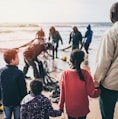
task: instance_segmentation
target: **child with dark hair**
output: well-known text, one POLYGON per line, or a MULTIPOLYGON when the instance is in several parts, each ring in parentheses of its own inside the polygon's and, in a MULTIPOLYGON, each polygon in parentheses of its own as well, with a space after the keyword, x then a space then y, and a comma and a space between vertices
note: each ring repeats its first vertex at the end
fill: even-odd
POLYGON ((93 80, 90 74, 87 70, 81 69, 81 64, 84 60, 84 56, 85 56, 84 52, 77 49, 76 49, 72 51, 70 56, 70 60, 72 64, 73 68, 71 69, 66 70, 62 73, 60 81, 60 96, 59 105, 59 109, 62 110, 64 109, 64 104, 65 102, 65 106, 68 117, 68 119, 86 119, 86 117, 90 110, 89 109, 89 103, 88 96, 95 98, 99 96, 100 95, 100 91, 99 89, 95 89, 94 85, 93 80))
POLYGON ((19 60, 18 53, 15 49, 7 49, 9 50, 5 51, 3 57, 4 55, 4 61, 8 64, 5 67, 0 69, 0 87, 1 93, 2 103, 4 107, 4 119, 11 119, 12 115, 13 112, 14 115, 14 119, 20 119, 20 103, 21 101, 27 93, 26 84, 24 76, 24 73, 20 70, 18 69, 17 65, 19 64, 19 60))
POLYGON ((21 119, 49 119, 49 115, 50 116, 54 117, 61 116, 62 111, 56 110, 54 110, 49 99, 42 94, 41 94, 43 87, 43 85, 41 81, 39 80, 35 80, 37 79, 33 80, 30 84, 30 87, 31 93, 24 97, 24 98, 21 103, 21 119))

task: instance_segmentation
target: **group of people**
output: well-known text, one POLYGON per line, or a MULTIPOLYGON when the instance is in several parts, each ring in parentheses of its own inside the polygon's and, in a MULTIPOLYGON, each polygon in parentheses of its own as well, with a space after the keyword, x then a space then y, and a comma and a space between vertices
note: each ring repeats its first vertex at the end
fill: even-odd
MULTIPOLYGON (((45 36, 45 32, 41 28, 36 34, 35 39, 34 39, 28 43, 25 44, 17 48, 27 47, 23 53, 25 65, 23 69, 24 75, 25 73, 25 78, 30 78, 30 77, 26 75, 30 66, 32 67, 33 71, 34 78, 44 78, 45 73, 42 62, 41 61, 38 57, 42 52, 46 53, 45 52, 50 49, 52 50, 52 58, 54 61, 54 58, 58 58, 58 52, 59 42, 60 40, 62 45, 63 43, 63 42, 62 38, 60 34, 55 28, 54 26, 50 27, 49 32, 48 43, 46 43, 45 36), (37 65, 38 63, 38 67, 37 69, 37 65)), ((81 33, 76 26, 73 27, 73 31, 70 34, 69 41, 69 45, 72 41, 72 50, 77 49, 79 49, 79 45, 81 44, 81 49, 80 47, 81 50, 83 46, 82 45, 84 45, 87 55, 88 53, 88 49, 92 39, 92 32, 91 27, 89 24, 87 28, 88 29, 84 37, 82 37, 82 35, 81 33), (85 38, 86 39, 84 43, 82 43, 82 38, 85 38)))
POLYGON ((88 54, 89 52, 88 53, 89 47, 92 41, 93 31, 92 32, 91 27, 90 23, 87 27, 87 31, 86 31, 84 36, 82 36, 82 34, 75 25, 73 28, 73 30, 70 34, 69 41, 69 45, 72 41, 72 50, 77 49, 82 49, 83 46, 84 48, 86 53, 88 54))
MULTIPOLYGON (((18 69, 19 60, 18 56, 18 52, 14 49, 7 50, 4 54, 4 59, 7 64, 5 67, 0 69, 0 88, 2 103, 4 107, 4 119, 11 119, 12 111, 14 114, 14 119, 49 119, 49 116, 54 116, 52 117, 60 116, 64 110, 64 105, 65 107, 68 119, 86 119, 89 112, 90 112, 89 107, 89 101, 88 96, 95 98, 99 96, 101 116, 102 119, 113 119, 114 117, 115 106, 117 102, 118 98, 118 69, 117 71, 118 63, 118 1, 111 6, 110 12, 110 18, 113 24, 112 28, 107 31, 102 38, 97 54, 95 67, 95 71, 92 77, 89 72, 81 68, 81 64, 84 60, 85 52, 77 48, 72 50, 70 57, 70 61, 72 64, 72 68, 63 71, 61 75, 59 84, 60 88, 60 97, 58 106, 59 108, 58 110, 54 110, 51 103, 48 98, 41 93, 43 89, 42 81, 35 79, 30 83, 30 94, 27 94, 27 90, 24 73, 18 69)), ((80 33, 77 33, 76 37, 80 36, 80 33)), ((73 48, 75 48, 77 44, 74 44, 73 48)), ((73 29, 77 32, 77 28, 73 29)), ((86 45, 87 48, 90 45, 86 45)), ((88 30, 90 27, 88 25, 88 30)), ((70 35, 73 36, 74 34, 70 35)))

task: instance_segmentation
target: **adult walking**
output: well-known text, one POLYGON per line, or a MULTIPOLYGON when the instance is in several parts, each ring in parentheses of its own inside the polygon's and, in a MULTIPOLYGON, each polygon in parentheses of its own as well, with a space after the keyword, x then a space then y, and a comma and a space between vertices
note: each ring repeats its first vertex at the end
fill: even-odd
POLYGON ((114 114, 115 108, 118 98, 118 2, 117 2, 113 4, 110 10, 110 18, 113 25, 104 35, 101 40, 101 41, 97 54, 95 67, 94 78, 96 81, 100 82, 100 87, 102 91, 101 90, 100 101, 100 107, 102 118, 103 119, 112 119, 114 118, 114 114))
POLYGON ((53 51, 52 49, 53 53, 53 60, 55 57, 55 52, 56 54, 56 58, 58 58, 58 53, 59 41, 60 39, 62 46, 63 44, 62 38, 60 34, 55 28, 55 27, 52 26, 49 31, 49 36, 48 40, 50 41, 51 40, 53 47, 53 51))
POLYGON ((79 49, 79 44, 83 43, 82 42, 82 34, 81 33, 75 25, 73 28, 73 30, 70 34, 69 41, 69 45, 72 41, 72 50, 77 49, 79 49))
POLYGON ((89 54, 88 50, 91 42, 92 41, 93 31, 92 32, 91 27, 90 23, 87 27, 87 31, 85 32, 85 36, 83 37, 84 39, 84 48, 87 54, 89 54))

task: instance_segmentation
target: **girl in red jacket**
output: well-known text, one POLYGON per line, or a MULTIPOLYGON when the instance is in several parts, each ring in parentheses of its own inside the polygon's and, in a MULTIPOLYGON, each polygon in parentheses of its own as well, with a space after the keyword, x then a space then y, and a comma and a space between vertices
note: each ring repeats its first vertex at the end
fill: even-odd
POLYGON ((87 70, 81 69, 80 65, 84 60, 84 56, 85 56, 84 52, 77 49, 75 50, 73 50, 70 56, 70 60, 72 63, 73 67, 74 68, 63 71, 62 76, 61 74, 60 85, 60 96, 59 105, 59 109, 62 110, 64 109, 64 103, 65 105, 66 110, 68 117, 68 119, 86 119, 86 117, 90 110, 89 109, 89 101, 88 96, 95 98, 99 96, 100 94, 100 90, 95 88, 94 85, 93 80, 90 74, 87 70))

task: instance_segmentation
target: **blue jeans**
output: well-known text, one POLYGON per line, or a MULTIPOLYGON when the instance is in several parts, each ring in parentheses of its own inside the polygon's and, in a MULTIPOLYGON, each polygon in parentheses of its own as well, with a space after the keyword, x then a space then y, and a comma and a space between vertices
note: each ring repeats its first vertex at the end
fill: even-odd
POLYGON ((20 119, 20 106, 12 107, 4 106, 4 119, 11 119, 12 116, 12 112, 14 115, 14 119, 20 119))

